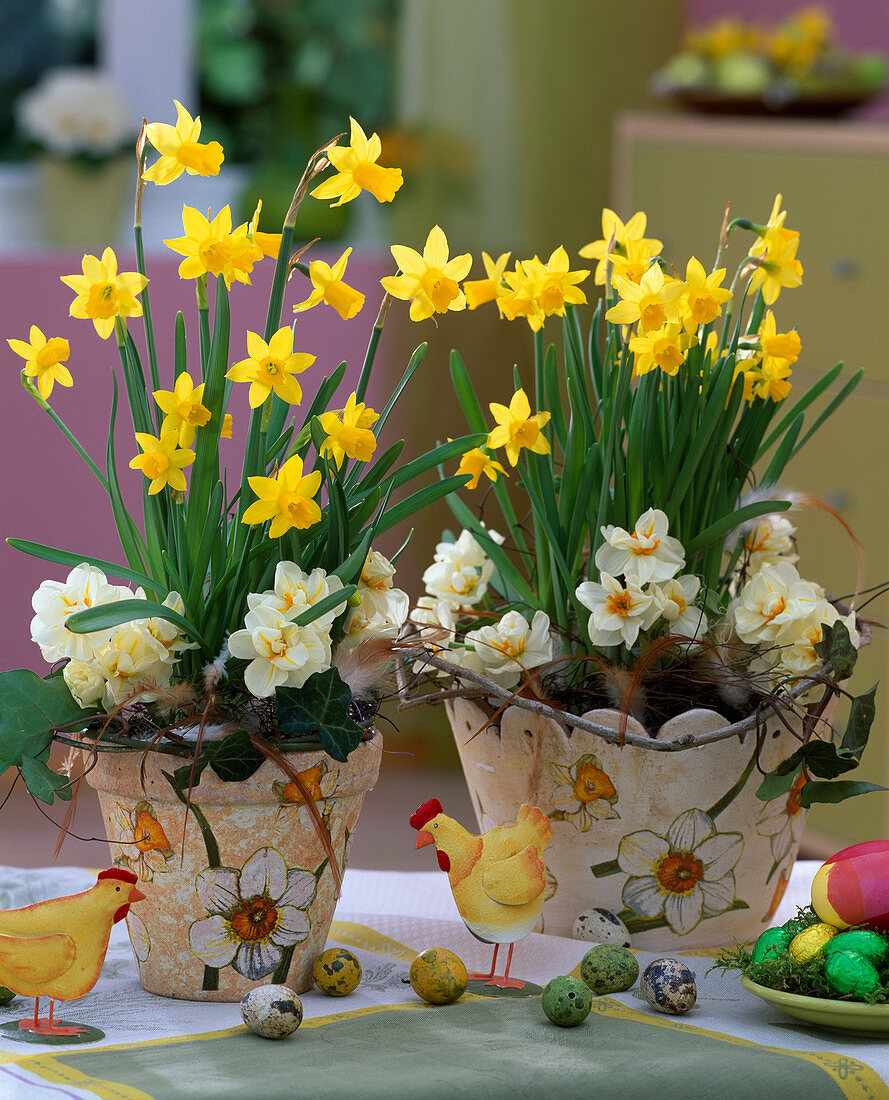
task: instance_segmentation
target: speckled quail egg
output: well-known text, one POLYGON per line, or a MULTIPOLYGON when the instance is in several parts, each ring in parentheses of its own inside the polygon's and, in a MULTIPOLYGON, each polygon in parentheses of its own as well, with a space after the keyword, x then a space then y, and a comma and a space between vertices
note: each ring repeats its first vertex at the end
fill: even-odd
POLYGON ((630 935, 624 922, 611 911, 603 908, 592 908, 578 915, 573 926, 572 935, 574 939, 613 944, 622 947, 630 947, 630 935))
POLYGON ((673 1014, 684 1014, 692 1008, 696 1001, 697 993, 694 975, 687 967, 676 959, 660 958, 651 962, 643 972, 640 985, 641 990, 648 1004, 661 1011, 673 1014))
POLYGON ((595 995, 600 995, 625 991, 632 987, 639 975, 639 965, 634 955, 626 948, 612 944, 601 944, 590 949, 583 958, 580 965, 580 977, 595 995))
POLYGON ((289 987, 282 985, 263 985, 252 990, 243 997, 241 1003, 241 1014, 245 1024, 254 1033, 265 1038, 278 1039, 287 1037, 298 1029, 303 1019, 303 1007, 299 996, 289 987))

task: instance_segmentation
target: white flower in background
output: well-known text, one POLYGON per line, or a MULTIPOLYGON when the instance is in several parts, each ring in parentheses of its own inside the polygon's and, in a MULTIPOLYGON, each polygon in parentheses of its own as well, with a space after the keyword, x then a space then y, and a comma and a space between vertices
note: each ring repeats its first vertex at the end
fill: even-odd
POLYGON ((67 67, 50 70, 37 85, 17 99, 15 108, 18 125, 26 136, 56 155, 66 157, 81 153, 106 158, 116 153, 134 137, 136 129, 134 117, 123 99, 118 86, 106 75, 95 69, 67 67))
POLYGON ((369 619, 373 611, 377 610, 388 616, 393 609, 390 593, 401 591, 394 588, 392 579, 396 571, 392 563, 379 552, 371 550, 368 554, 358 582, 356 594, 360 599, 365 616, 369 619))
POLYGON ((790 562, 780 561, 774 565, 765 565, 743 587, 732 610, 735 629, 742 641, 755 644, 760 643, 781 644, 788 641, 792 644, 802 622, 810 620, 820 606, 821 598, 811 583, 800 579, 798 572, 790 562))
POLYGON ((98 704, 102 698, 105 690, 105 680, 94 661, 82 661, 74 659, 68 661, 63 670, 63 678, 74 700, 83 708, 89 708, 98 704))
POLYGON ((663 836, 646 829, 632 833, 621 839, 617 858, 621 870, 629 875, 622 892, 623 904, 640 917, 649 918, 663 916, 674 932, 681 935, 688 933, 705 917, 714 916, 728 909, 735 901, 735 879, 733 870, 743 850, 743 835, 737 832, 719 833, 711 817, 699 809, 691 809, 679 814, 663 836))
POLYGON ((650 584, 645 593, 651 596, 661 616, 669 626, 669 634, 700 638, 707 632, 708 621, 704 612, 694 604, 700 588, 700 580, 696 575, 689 574, 668 580, 663 585, 650 584))
POLYGON ((397 638, 408 616, 410 609, 410 600, 407 593, 395 588, 384 589, 363 595, 361 603, 356 607, 351 608, 345 620, 344 631, 338 647, 350 649, 368 640, 380 638, 387 638, 393 641, 397 638))
POLYGON ((312 674, 329 669, 331 662, 331 645, 329 633, 317 626, 317 621, 302 627, 295 624, 288 616, 292 614, 270 604, 258 604, 250 610, 245 619, 245 628, 234 632, 229 636, 228 645, 231 655, 250 662, 244 673, 245 686, 256 697, 270 697, 277 687, 301 687, 312 674))
POLYGON ((542 611, 535 612, 531 623, 516 610, 505 614, 497 624, 468 632, 465 637, 466 644, 475 648, 462 651, 460 663, 465 667, 483 674, 505 687, 513 687, 519 680, 522 672, 550 662, 553 654, 549 617, 542 611))
MULTIPOLYGON (((456 635, 457 626, 452 605, 444 600, 438 600, 427 596, 419 598, 416 606, 410 610, 410 621, 418 627, 416 640, 434 654, 451 660, 454 655, 448 650, 456 635)), ((448 676, 443 670, 434 670, 421 659, 413 664, 413 672, 435 671, 438 676, 448 676)))
POLYGON ((798 561, 798 555, 795 551, 793 539, 797 528, 782 514, 771 514, 757 519, 744 538, 744 548, 748 561, 748 572, 752 574, 759 571, 764 565, 773 565, 783 560, 792 563, 798 561))
POLYGON ((668 535, 668 518, 662 510, 650 509, 637 519, 633 533, 612 525, 601 528, 605 541, 596 552, 595 563, 600 571, 616 577, 621 575, 641 587, 652 581, 661 582, 672 578, 685 564, 684 549, 679 540, 668 535))
POLYGON ((783 644, 775 653, 777 663, 775 667, 775 674, 805 675, 818 669, 822 662, 814 647, 823 640, 823 628, 840 621, 846 626, 853 646, 857 649, 860 644, 860 635, 856 626, 854 613, 842 617, 835 607, 826 600, 821 598, 812 617, 806 620, 795 620, 782 640, 783 644), (794 633, 789 633, 792 626, 794 633))
MULTIPOLYGON (((445 600, 455 607, 464 607, 476 605, 483 597, 494 568, 493 564, 472 534, 464 529, 456 543, 441 543, 437 545, 433 564, 425 571, 422 578, 428 595, 439 600, 445 600)), ((495 532, 489 532, 494 541, 503 541, 495 532)))
POLYGON ((205 868, 197 877, 196 887, 201 903, 208 913, 208 917, 193 923, 189 931, 189 941, 192 952, 209 967, 222 968, 230 965, 239 973, 253 982, 273 973, 281 961, 285 948, 294 946, 307 938, 312 924, 306 911, 314 899, 316 888, 316 876, 302 869, 288 869, 283 858, 277 850, 267 847, 255 852, 240 870, 226 867, 205 868))
POLYGON ((624 587, 611 575, 603 571, 600 575, 600 583, 589 581, 581 582, 576 591, 577 599, 592 612, 587 627, 593 646, 610 646, 624 644, 628 649, 634 645, 641 630, 650 628, 660 615, 660 611, 652 596, 646 593, 634 582, 630 582, 624 587))
MULTIPOLYGON (((273 589, 260 593, 250 593, 247 598, 249 613, 261 606, 273 607, 290 619, 296 619, 303 611, 343 588, 342 581, 334 574, 329 575, 320 567, 307 574, 293 562, 281 561, 276 568, 273 589)), ((322 631, 328 631, 334 619, 346 607, 346 600, 314 621, 311 625, 322 631)))
POLYGON ((44 581, 32 597, 32 607, 36 614, 30 623, 32 640, 38 645, 45 660, 51 662, 68 657, 83 661, 88 661, 94 651, 106 643, 113 632, 113 628, 86 634, 77 634, 67 629, 65 624, 68 617, 79 611, 129 598, 133 595, 129 589, 109 584, 103 572, 83 562, 70 572, 65 582, 44 581))

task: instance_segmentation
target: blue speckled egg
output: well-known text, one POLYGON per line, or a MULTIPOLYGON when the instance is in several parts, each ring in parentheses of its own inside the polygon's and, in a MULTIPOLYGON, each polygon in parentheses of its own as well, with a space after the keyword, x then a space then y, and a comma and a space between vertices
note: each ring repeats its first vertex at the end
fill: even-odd
POLYGON ((643 972, 640 985, 641 990, 648 1004, 661 1011, 673 1014, 685 1014, 695 1005, 697 993, 694 974, 678 960, 669 958, 660 958, 651 962, 643 972))
POLYGON ((256 1034, 266 1038, 275 1039, 285 1038, 297 1030, 303 1020, 303 1007, 299 996, 289 987, 282 985, 262 985, 248 992, 242 999, 240 1007, 243 1020, 249 1029, 256 1034))
POLYGON ((573 1027, 582 1023, 590 1013, 592 1005, 592 995, 586 984, 579 979, 569 975, 555 977, 544 987, 542 995, 542 1005, 544 1012, 549 1020, 561 1027, 573 1027))
POLYGON ((572 935, 574 939, 603 943, 614 944, 620 947, 630 947, 630 938, 628 930, 624 922, 611 911, 603 908, 592 908, 577 916, 573 926, 572 935))

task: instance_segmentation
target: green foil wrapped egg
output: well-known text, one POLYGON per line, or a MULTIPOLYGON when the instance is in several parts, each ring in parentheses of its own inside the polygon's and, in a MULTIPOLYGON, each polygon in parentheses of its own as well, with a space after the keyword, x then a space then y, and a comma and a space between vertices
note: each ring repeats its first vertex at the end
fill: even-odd
POLYGON ((639 965, 634 955, 628 949, 612 944, 602 944, 590 949, 584 956, 580 965, 580 977, 594 994, 599 995, 628 990, 634 985, 639 974, 639 965))
POLYGON ((413 989, 421 998, 429 1003, 442 1005, 452 1003, 460 998, 466 990, 468 981, 467 971, 462 959, 452 951, 442 948, 429 948, 415 957, 410 968, 410 982, 413 989))
POLYGON ((780 926, 767 929, 760 935, 755 944, 752 953, 752 959, 754 963, 759 963, 765 960, 774 960, 779 958, 784 952, 794 937, 794 932, 784 926, 780 926))
POLYGON ((796 962, 801 964, 809 962, 819 956, 824 950, 827 944, 837 933, 837 929, 825 923, 817 923, 811 925, 800 932, 793 938, 788 948, 789 955, 796 962))
POLYGON ((354 954, 344 948, 330 948, 323 952, 316 960, 313 966, 313 977, 315 984, 320 991, 330 996, 344 996, 353 992, 360 983, 362 972, 360 963, 354 954))
POLYGON ((592 1005, 592 994, 584 981, 569 975, 555 977, 545 987, 542 994, 542 1007, 548 1019, 557 1025, 563 1027, 573 1027, 582 1023, 590 1013, 592 1005))
POLYGON ((862 998, 877 991, 881 984, 878 972, 872 963, 862 955, 846 950, 836 950, 827 956, 824 967, 825 978, 835 991, 841 995, 853 994, 858 997, 862 998))
POLYGON ((889 958, 889 943, 883 936, 876 932, 864 929, 860 929, 839 933, 826 945, 824 950, 826 957, 838 950, 849 950, 862 956, 878 967, 882 966, 889 958))

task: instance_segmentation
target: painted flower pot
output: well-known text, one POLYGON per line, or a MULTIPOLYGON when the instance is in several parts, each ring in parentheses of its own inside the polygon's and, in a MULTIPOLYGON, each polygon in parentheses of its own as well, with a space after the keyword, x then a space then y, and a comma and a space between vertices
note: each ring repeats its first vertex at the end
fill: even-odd
POLYGON ((355 749, 344 765, 321 751, 290 755, 301 784, 289 780, 269 761, 248 779, 238 783, 223 782, 207 767, 187 809, 163 773, 175 769, 174 758, 153 753, 145 761, 144 786, 140 784, 141 752, 102 752, 86 779, 98 791, 113 863, 134 870, 146 898, 127 919, 143 987, 154 994, 192 1000, 237 1001, 258 984, 283 983, 301 993, 312 986, 312 964, 324 948, 337 898, 336 878, 300 786, 307 791, 328 831, 339 867, 344 870, 363 799, 377 779, 383 740, 378 733, 355 749))
MULTIPOLYGON (((478 733, 491 714, 471 699, 448 699, 446 706, 481 829, 512 820, 522 802, 538 806, 551 819, 552 839, 543 854, 548 873, 548 897, 542 913, 545 932, 570 937, 576 917, 596 906, 613 911, 626 923, 636 947, 661 951, 718 946, 756 938, 769 924, 786 887, 801 837, 805 813, 799 805, 799 783, 779 799, 763 803, 755 795, 760 779, 754 730, 687 751, 665 752, 612 744, 591 733, 509 706, 495 723, 478 733)), ((693 710, 668 721, 659 732, 661 742, 725 728, 729 721, 711 710, 693 710)), ((800 743, 780 720, 770 718, 759 757, 760 768, 770 770, 800 743)), ((597 709, 583 716, 602 726, 619 729, 619 712, 597 709)), ((643 728, 630 717, 627 732, 645 734, 643 728)))

